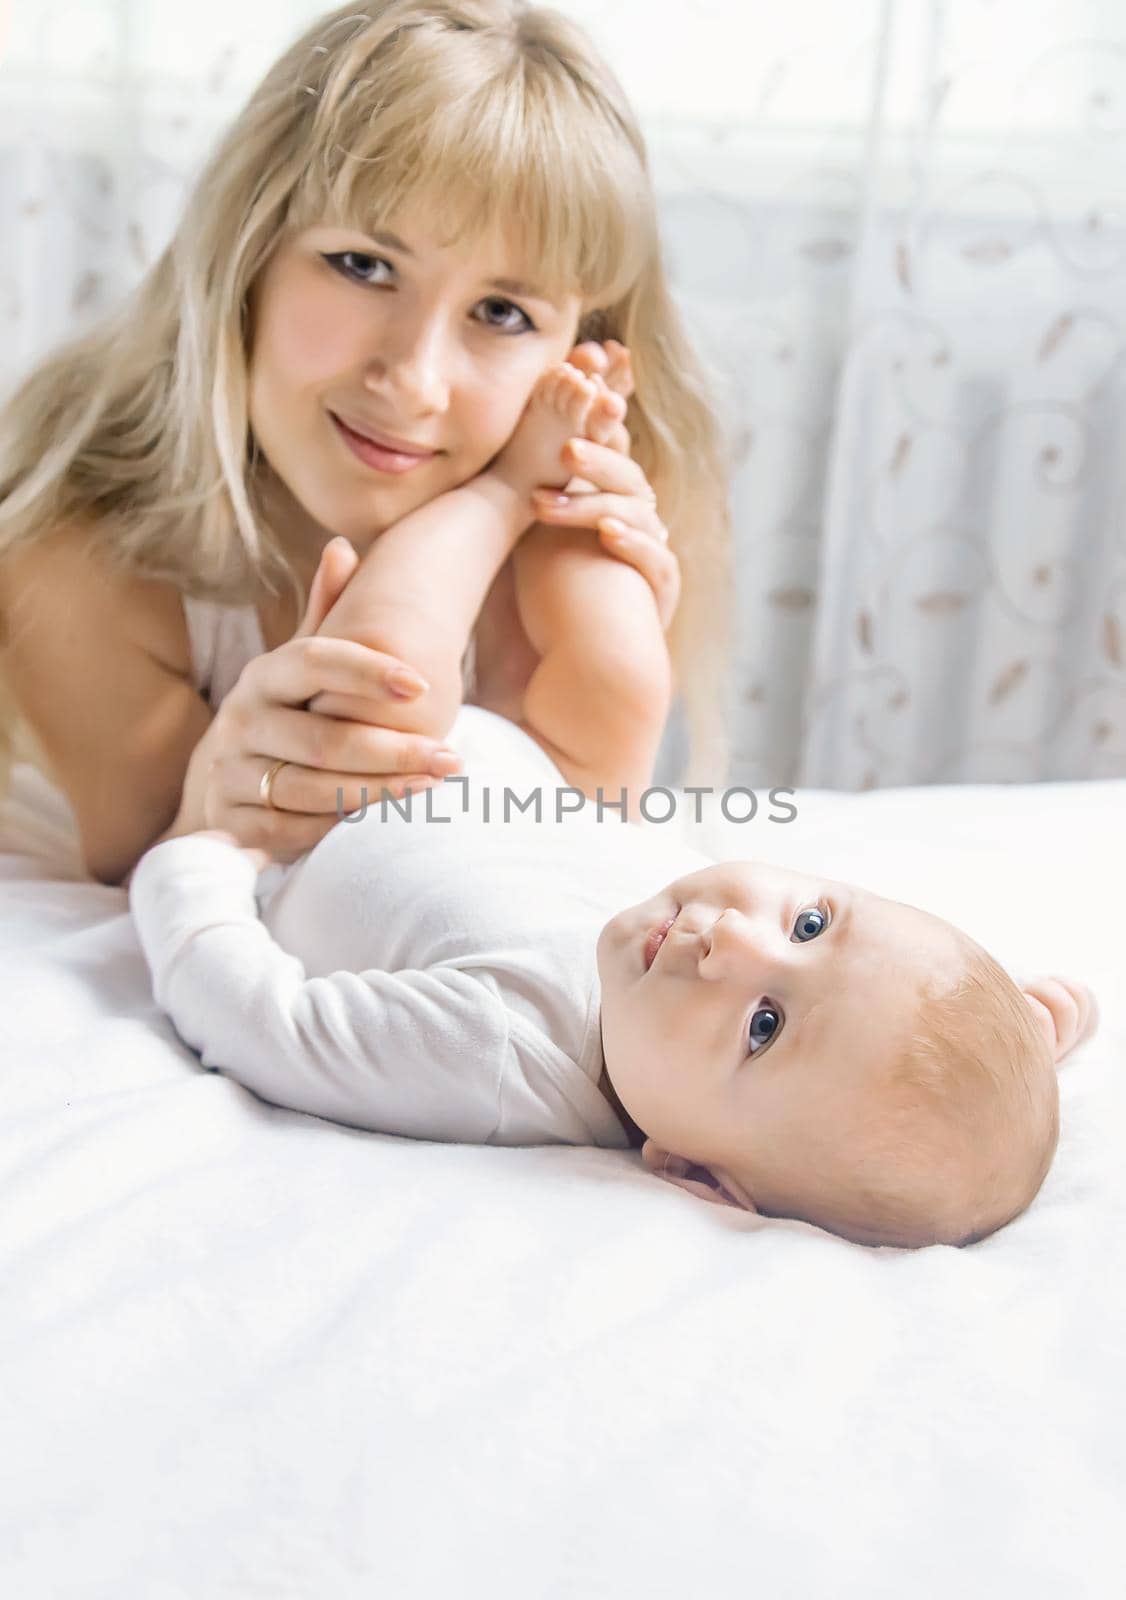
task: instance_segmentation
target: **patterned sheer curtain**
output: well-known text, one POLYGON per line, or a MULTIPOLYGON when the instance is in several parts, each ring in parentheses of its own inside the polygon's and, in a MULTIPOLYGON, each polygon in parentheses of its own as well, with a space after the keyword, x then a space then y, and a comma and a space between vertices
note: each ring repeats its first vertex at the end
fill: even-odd
MULTIPOLYGON (((738 463, 731 489, 738 553, 737 636, 731 683, 732 783, 858 788, 919 783, 1079 778, 1126 775, 1126 223, 1126 10, 1115 0, 768 0, 561 0, 607 52, 638 109, 651 149, 675 294, 714 377, 738 463)), ((203 152, 272 58, 322 6, 302 0, 192 0, 0 0, 0 393, 47 347, 110 307, 163 247, 203 152)))

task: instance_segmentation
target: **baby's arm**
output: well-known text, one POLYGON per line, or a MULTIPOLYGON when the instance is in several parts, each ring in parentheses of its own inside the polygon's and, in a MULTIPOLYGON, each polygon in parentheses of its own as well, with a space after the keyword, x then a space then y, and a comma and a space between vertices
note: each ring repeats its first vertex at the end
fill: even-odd
MULTIPOLYGON (((380 707, 380 723, 398 730, 444 738, 455 718, 462 701, 461 660, 481 607, 498 571, 535 515, 526 488, 513 482, 496 466, 413 511, 382 533, 364 556, 346 588, 318 630, 319 635, 352 640, 397 657, 415 668, 431 686, 426 693, 392 708, 380 707)), ((327 715, 356 715, 352 698, 324 693, 314 698, 310 708, 327 715)))
POLYGON ((620 788, 627 789, 630 817, 636 817, 637 795, 648 786, 670 707, 672 691, 671 664, 652 589, 640 572, 602 551, 594 531, 538 526, 525 535, 513 559, 517 606, 528 638, 541 658, 525 689, 520 726, 541 744, 570 782, 593 799, 600 787, 606 800, 618 800, 620 788))
POLYGON ((257 871, 249 852, 214 834, 197 832, 154 845, 141 857, 130 882, 129 901, 137 934, 152 974, 154 999, 205 1066, 220 1070, 271 1103, 357 1127, 417 1138, 487 1143, 496 1130, 509 1038, 509 1019, 502 1001, 475 974, 444 965, 403 971, 343 970, 309 978, 301 959, 281 948, 259 917, 255 894, 257 871))

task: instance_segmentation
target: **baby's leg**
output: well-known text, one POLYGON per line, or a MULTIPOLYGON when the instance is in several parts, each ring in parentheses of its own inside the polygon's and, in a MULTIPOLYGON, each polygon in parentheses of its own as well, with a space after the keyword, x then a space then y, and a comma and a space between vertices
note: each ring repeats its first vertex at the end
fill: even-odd
MULTIPOLYGON (((666 645, 650 587, 641 574, 602 550, 595 530, 536 524, 524 536, 513 555, 515 599, 524 630, 541 659, 525 686, 519 724, 542 745, 570 782, 596 800, 599 789, 613 798, 624 788, 634 818, 641 790, 648 786, 671 700, 671 672, 666 645)), ((617 425, 625 405, 619 397, 604 390, 587 415, 585 436, 592 438, 617 425)))
MULTIPOLYGON (((598 554, 606 561, 616 560, 601 551, 595 529, 564 529, 542 522, 529 529, 515 549, 512 559, 516 603, 523 628, 534 649, 542 656, 562 642, 562 631, 571 627, 579 611, 573 586, 582 582, 582 568, 567 553, 590 546, 591 555, 598 554)), ((623 399, 603 385, 599 385, 599 392, 587 410, 582 430, 568 432, 559 449, 570 438, 587 438, 600 442, 620 421, 625 409, 623 399)))

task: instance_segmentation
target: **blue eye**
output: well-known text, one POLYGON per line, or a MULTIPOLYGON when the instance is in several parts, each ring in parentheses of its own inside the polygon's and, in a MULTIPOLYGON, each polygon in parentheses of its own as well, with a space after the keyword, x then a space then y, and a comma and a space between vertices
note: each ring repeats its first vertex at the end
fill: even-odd
MULTIPOLYGON (((323 259, 348 280, 365 286, 382 287, 386 285, 387 279, 378 280, 364 275, 365 270, 370 271, 372 267, 385 267, 392 271, 392 264, 384 258, 357 251, 323 253, 323 259), (345 264, 350 260, 368 266, 351 267, 345 264)), ((483 306, 503 307, 520 319, 517 323, 495 321, 485 318, 483 325, 505 334, 516 334, 536 331, 536 326, 527 314, 513 303, 500 297, 491 296, 479 303, 483 306)))
POLYGON ((762 1006, 757 1009, 752 1016, 748 1032, 751 1052, 753 1054, 772 1039, 780 1029, 782 1022, 780 1014, 774 1007, 762 1006))
POLYGON ((518 333, 524 331, 535 331, 535 325, 523 310, 514 304, 502 298, 491 297, 480 304, 506 308, 508 312, 514 312, 522 321, 515 324, 486 321, 486 326, 492 327, 502 332, 511 333, 518 333))
POLYGON ((344 265, 348 260, 391 268, 390 263, 383 258, 355 251, 343 251, 324 255, 324 259, 344 276, 353 280, 369 285, 373 280, 364 276, 362 268, 355 270, 344 265))
POLYGON ((792 942, 806 942, 815 938, 828 926, 828 918, 819 907, 811 907, 803 910, 796 918, 792 942))

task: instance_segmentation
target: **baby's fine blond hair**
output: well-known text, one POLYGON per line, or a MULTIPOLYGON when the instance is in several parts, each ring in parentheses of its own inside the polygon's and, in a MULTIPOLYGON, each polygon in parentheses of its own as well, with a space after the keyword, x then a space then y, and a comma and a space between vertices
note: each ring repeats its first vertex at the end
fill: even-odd
POLYGON ((841 1148, 848 1151, 849 1175, 843 1192, 824 1197, 824 1215, 807 1219, 860 1243, 906 1247, 976 1243, 1020 1215, 1036 1196, 1052 1164, 1059 1137, 1059 1098, 1055 1062, 1026 998, 1006 971, 968 936, 952 929, 964 948, 964 966, 954 984, 924 984, 909 1045, 897 1057, 865 1122, 843 1134, 841 1148))

